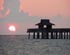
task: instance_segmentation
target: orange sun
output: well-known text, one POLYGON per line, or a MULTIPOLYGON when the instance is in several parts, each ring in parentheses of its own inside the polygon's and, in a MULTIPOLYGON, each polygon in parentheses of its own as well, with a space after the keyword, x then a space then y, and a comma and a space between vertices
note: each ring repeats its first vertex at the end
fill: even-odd
POLYGON ((9 28, 9 31, 14 32, 16 31, 16 27, 12 25, 13 26, 9 26, 8 30, 9 28))

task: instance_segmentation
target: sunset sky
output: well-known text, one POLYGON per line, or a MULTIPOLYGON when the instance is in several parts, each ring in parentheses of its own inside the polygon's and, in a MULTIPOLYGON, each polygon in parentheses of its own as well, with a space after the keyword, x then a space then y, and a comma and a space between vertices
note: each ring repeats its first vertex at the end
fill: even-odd
POLYGON ((21 0, 21 9, 26 12, 28 12, 33 15, 40 16, 49 16, 47 17, 55 16, 59 14, 62 16, 67 17, 69 17, 70 16, 69 12, 70 14, 70 1, 68 0, 21 0))
MULTIPOLYGON (((70 28, 70 23, 69 25, 70 21, 70 0, 22 0, 18 1, 20 2, 17 6, 17 2, 15 2, 19 0, 7 0, 3 1, 5 0, 0 0, 0 18, 1 20, 0 25, 3 25, 4 24, 3 28, 4 26, 5 27, 6 24, 3 23, 8 23, 9 24, 14 22, 16 26, 17 26, 21 27, 19 28, 19 32, 17 32, 21 34, 21 32, 25 33, 26 30, 29 26, 29 28, 32 27, 30 28, 34 27, 35 23, 39 22, 41 18, 38 17, 46 18, 50 19, 53 23, 56 23, 56 26, 54 27, 61 27, 66 28, 64 27, 69 28, 70 28), (12 18, 13 15, 16 16, 15 14, 17 14, 17 12, 20 13, 20 12, 24 14, 20 14, 19 18, 20 17, 23 17, 21 16, 26 17, 27 15, 27 18, 22 18, 20 19, 16 17, 16 19, 13 19, 12 18), (19 21, 18 23, 18 20, 25 20, 25 21, 21 21, 23 22, 19 21), (10 19, 12 19, 12 21, 10 23, 10 19), (19 8, 16 7, 20 6, 19 7, 19 8), (26 20, 28 22, 25 22, 26 20), (26 27, 23 26, 24 24, 25 26, 26 27), (18 11, 17 10, 18 8, 18 11), (17 25, 18 24, 20 25, 17 25), (24 31, 21 31, 22 30, 24 31)), ((6 29, 4 28, 2 29, 1 28, 2 32, 0 32, 0 34, 2 34, 5 33, 3 34, 8 33, 7 29, 5 32, 3 29, 6 29)))

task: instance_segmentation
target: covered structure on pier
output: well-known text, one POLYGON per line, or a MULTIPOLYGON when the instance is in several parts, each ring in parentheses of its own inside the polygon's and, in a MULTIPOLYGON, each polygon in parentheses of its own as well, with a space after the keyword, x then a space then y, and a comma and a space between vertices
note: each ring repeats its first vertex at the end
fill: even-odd
POLYGON ((38 28, 34 28, 30 29, 27 30, 27 33, 29 33, 28 38, 30 38, 30 36, 32 36, 34 40, 35 39, 70 39, 70 28, 52 28, 53 24, 54 25, 56 24, 51 23, 49 19, 41 19, 40 23, 35 24, 39 27, 38 28), (34 35, 30 35, 32 33, 34 35))

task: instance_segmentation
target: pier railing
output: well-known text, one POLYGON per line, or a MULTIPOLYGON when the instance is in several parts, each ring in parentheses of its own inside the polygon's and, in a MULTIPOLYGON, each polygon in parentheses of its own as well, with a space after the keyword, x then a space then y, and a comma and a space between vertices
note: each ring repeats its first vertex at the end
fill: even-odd
POLYGON ((28 29, 27 32, 29 33, 28 38, 39 39, 70 39, 70 29, 69 28, 63 29, 64 28, 60 29, 49 29, 51 30, 43 29, 28 29), (31 36, 32 36, 32 37, 31 38, 31 36))

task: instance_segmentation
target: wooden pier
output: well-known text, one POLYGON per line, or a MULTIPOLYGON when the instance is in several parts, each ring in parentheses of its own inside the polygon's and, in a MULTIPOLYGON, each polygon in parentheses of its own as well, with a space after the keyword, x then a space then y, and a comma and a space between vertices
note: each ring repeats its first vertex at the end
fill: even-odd
POLYGON ((28 29, 27 32, 29 33, 28 38, 29 40, 30 38, 37 39, 70 39, 70 28, 53 28, 51 27, 55 24, 51 23, 48 19, 42 19, 40 23, 36 24, 38 27, 38 28, 33 29, 35 28, 32 29, 28 29), (31 38, 31 36, 32 36, 32 37, 31 38))

